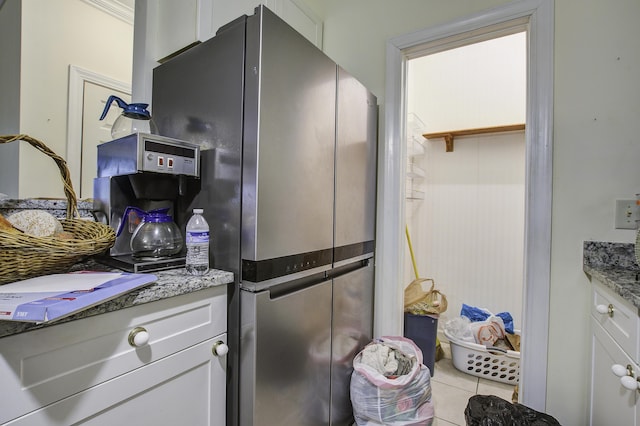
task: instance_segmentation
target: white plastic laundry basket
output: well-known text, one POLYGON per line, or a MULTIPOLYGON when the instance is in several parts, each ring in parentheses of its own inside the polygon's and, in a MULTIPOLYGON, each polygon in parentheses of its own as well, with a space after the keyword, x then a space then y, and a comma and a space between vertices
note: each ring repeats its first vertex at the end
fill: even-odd
POLYGON ((519 376, 520 352, 505 350, 498 348, 488 348, 482 345, 477 344, 460 340, 452 336, 445 330, 444 333, 450 343, 453 364, 456 369, 471 375, 491 380, 514 385, 518 383, 519 376))

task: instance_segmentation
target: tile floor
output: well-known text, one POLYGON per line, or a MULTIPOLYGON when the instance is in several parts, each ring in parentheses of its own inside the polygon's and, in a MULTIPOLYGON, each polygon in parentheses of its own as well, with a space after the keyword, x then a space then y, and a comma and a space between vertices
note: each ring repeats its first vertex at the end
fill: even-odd
POLYGON ((449 426, 453 425, 462 426, 466 425, 464 410, 470 397, 476 394, 495 395, 508 401, 512 400, 514 386, 473 376, 459 371, 453 366, 449 344, 441 339, 441 346, 444 352, 444 357, 437 362, 434 369, 434 375, 431 379, 432 395, 432 401, 434 405, 435 415, 433 426, 449 426))

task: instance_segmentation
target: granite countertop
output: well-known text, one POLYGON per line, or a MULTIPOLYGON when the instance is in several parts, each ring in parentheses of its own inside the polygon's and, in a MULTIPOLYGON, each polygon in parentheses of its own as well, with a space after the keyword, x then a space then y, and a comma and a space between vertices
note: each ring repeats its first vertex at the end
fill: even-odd
MULTIPOLYGON (((183 268, 152 272, 158 277, 157 281, 146 286, 127 293, 117 298, 53 322, 42 324, 28 323, 0 320, 0 338, 36 329, 55 325, 100 314, 193 292, 211 287, 233 283, 234 279, 233 273, 219 270, 211 270, 204 276, 192 276, 185 273, 183 268)), ((0 199, 0 213, 7 215, 25 209, 42 209, 46 210, 58 218, 66 218, 67 199, 0 199)), ((76 264, 70 271, 90 270, 95 271, 121 271, 90 260, 76 264)), ((87 218, 93 218, 93 200, 77 200, 80 217, 87 218)))
POLYGON ((640 316, 640 269, 635 258, 635 245, 631 243, 615 243, 607 242, 585 241, 583 245, 583 271, 591 277, 599 281, 636 307, 640 316))
MULTIPOLYGON (((111 300, 57 321, 43 324, 39 324, 0 320, 0 338, 36 329, 42 328, 130 307, 164 299, 234 282, 234 273, 213 269, 203 276, 195 276, 187 275, 183 268, 152 272, 158 278, 156 282, 127 293, 115 299, 111 300)), ((74 271, 84 270, 101 271, 119 271, 91 260, 76 265, 70 270, 74 271)))
MULTIPOLYGON (((62 219, 66 218, 67 199, 53 199, 43 198, 41 199, 0 199, 0 213, 6 216, 22 210, 35 209, 42 209, 47 211, 57 218, 62 219)), ((90 218, 94 219, 93 210, 93 200, 87 199, 85 200, 77 200, 77 206, 80 217, 85 218, 90 218)))

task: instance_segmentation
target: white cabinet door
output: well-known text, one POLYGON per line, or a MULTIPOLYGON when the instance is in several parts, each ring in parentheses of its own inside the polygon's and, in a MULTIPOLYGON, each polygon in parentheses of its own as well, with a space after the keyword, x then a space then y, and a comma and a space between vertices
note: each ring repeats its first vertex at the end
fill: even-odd
POLYGON ((148 18, 151 22, 146 23, 156 28, 155 33, 156 35, 153 41, 155 45, 154 58, 157 61, 197 41, 200 37, 199 30, 200 26, 199 21, 200 17, 199 8, 201 1, 195 0, 169 0, 171 1, 153 2, 148 3, 148 18))
POLYGON ((323 24, 320 18, 306 5, 304 0, 166 0, 162 1, 140 1, 136 3, 135 22, 132 94, 135 102, 144 102, 152 104, 152 70, 164 59, 195 43, 204 41, 214 36, 220 27, 243 15, 253 15, 255 7, 260 4, 264 4, 290 25, 318 47, 322 49, 323 24))
POLYGON ((235 0, 231 2, 228 0, 210 0, 212 4, 212 20, 213 36, 218 29, 223 26, 241 16, 246 15, 248 16, 253 15, 255 7, 264 1, 239 0, 235 0))
POLYGON ((222 426, 226 424, 225 414, 226 396, 226 356, 219 357, 212 354, 213 345, 218 341, 226 342, 226 333, 108 381, 14 420, 6 425, 67 425, 72 424, 95 425, 199 425, 222 426))
POLYGON ((322 49, 323 29, 323 24, 320 18, 301 0, 266 0, 261 3, 263 3, 297 31, 319 48, 322 49))
POLYGON ((156 28, 154 41, 155 45, 154 54, 156 61, 164 58, 198 41, 204 41, 214 36, 217 30, 224 25, 243 15, 252 15, 256 6, 263 3, 317 46, 322 47, 322 22, 303 1, 289 0, 269 0, 265 1, 245 0, 171 0, 160 2, 148 2, 147 7, 147 23, 156 28))
POLYGON ((154 302, 15 335, 0 339, 0 375, 3 393, 0 399, 0 424, 100 385, 166 359, 194 345, 226 332, 227 300, 226 287, 220 286, 154 302), (149 343, 135 349, 128 342, 129 333, 137 327, 143 327, 149 332, 149 343))
POLYGON ((614 375, 611 369, 612 365, 617 364, 624 366, 631 365, 635 376, 640 375, 640 368, 633 363, 630 359, 598 323, 594 320, 592 324, 593 331, 592 346, 592 352, 591 403, 590 424, 594 426, 606 425, 617 426, 627 426, 636 424, 638 408, 638 391, 629 390, 621 385, 620 378, 614 375))

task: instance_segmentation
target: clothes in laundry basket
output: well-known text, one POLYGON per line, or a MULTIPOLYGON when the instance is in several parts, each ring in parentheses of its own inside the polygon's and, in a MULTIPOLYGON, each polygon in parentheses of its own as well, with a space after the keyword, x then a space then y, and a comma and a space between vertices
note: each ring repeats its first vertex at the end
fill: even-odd
MULTIPOLYGON (((486 309, 471 306, 463 304, 460 314, 462 319, 469 320, 468 328, 474 338, 475 343, 487 346, 494 346, 497 341, 501 341, 505 339, 506 334, 514 334, 513 319, 510 313, 506 312, 495 314, 486 309)), ((463 323, 447 324, 449 327, 449 333, 455 336, 460 334, 463 323)), ((459 336, 461 340, 470 341, 465 337, 459 336)))
POLYGON ((462 304, 460 315, 469 318, 473 322, 483 321, 487 320, 490 316, 496 316, 502 319, 506 333, 514 334, 513 318, 509 312, 502 312, 495 314, 486 309, 476 307, 464 304, 462 304))

